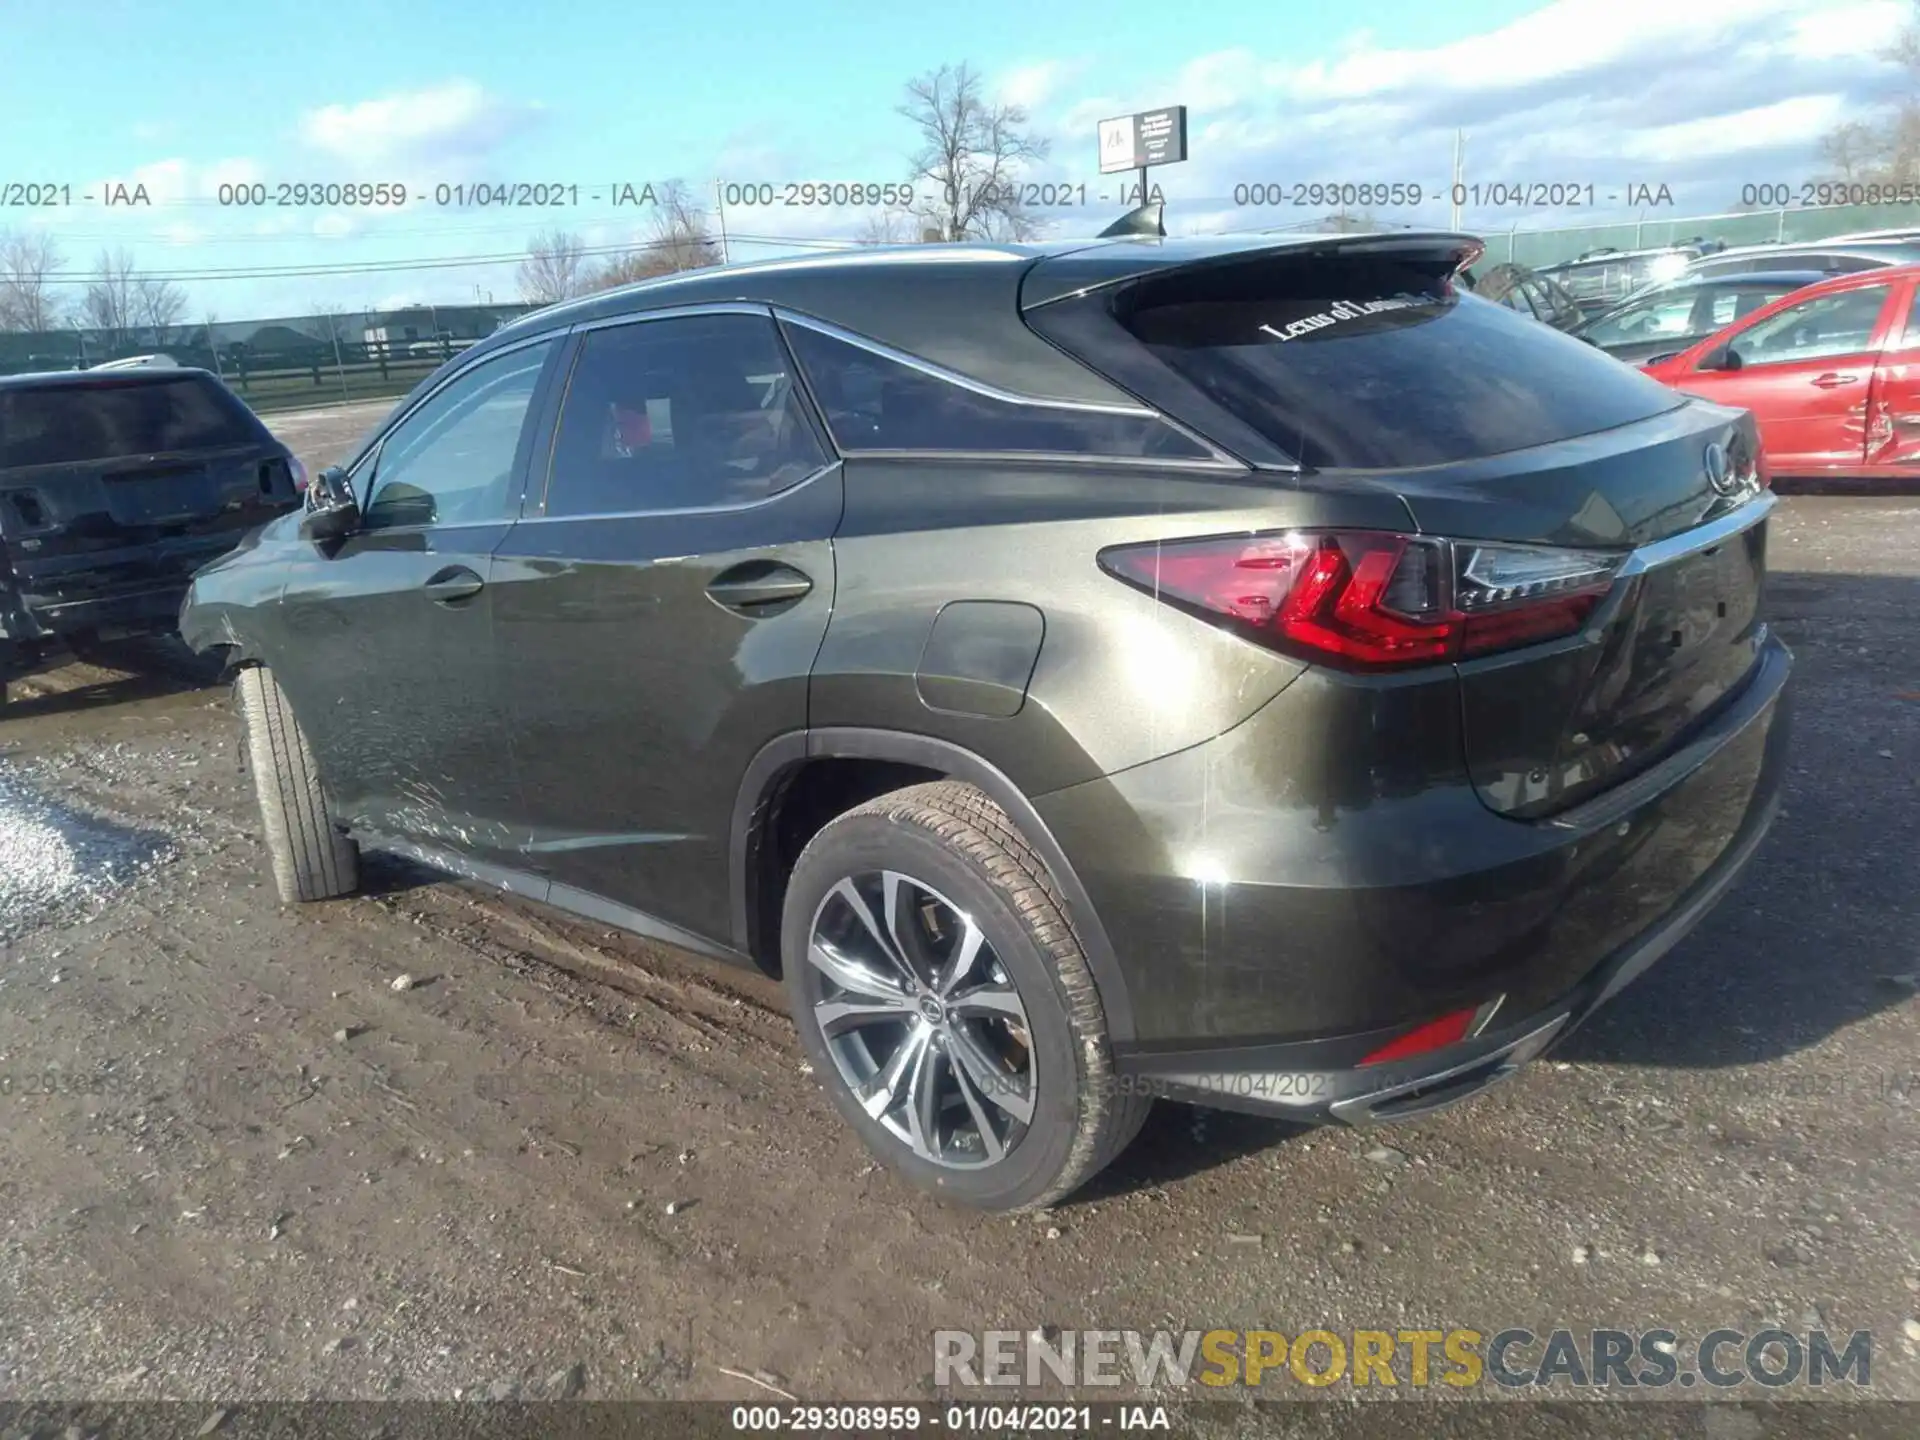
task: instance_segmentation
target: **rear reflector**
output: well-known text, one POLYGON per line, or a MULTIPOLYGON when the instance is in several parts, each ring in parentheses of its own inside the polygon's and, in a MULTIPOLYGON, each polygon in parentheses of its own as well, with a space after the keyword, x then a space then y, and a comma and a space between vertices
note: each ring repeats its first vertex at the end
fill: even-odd
POLYGON ((1445 1047, 1466 1038, 1478 1013, 1478 1008, 1468 1008, 1443 1015, 1409 1031, 1366 1055, 1358 1064, 1365 1066, 1403 1059, 1445 1047))
POLYGON ((1611 586, 1622 555, 1542 547, 1493 545, 1369 531, 1295 531, 1114 547, 1099 555, 1108 573, 1166 602, 1233 629, 1264 644, 1342 667, 1360 669, 1400 668, 1471 657, 1577 633, 1611 586))

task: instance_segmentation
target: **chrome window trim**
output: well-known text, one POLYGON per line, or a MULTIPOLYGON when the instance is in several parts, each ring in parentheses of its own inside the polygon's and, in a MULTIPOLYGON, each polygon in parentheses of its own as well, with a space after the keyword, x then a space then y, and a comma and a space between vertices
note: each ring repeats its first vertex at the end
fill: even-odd
POLYGON ((986 398, 1018 406, 1147 419, 1162 419, 1157 411, 1140 405, 1046 399, 1013 392, 961 374, 828 322, 777 307, 772 308, 777 319, 821 334, 986 398))
POLYGON ((535 524, 598 521, 638 518, 657 518, 734 513, 755 509, 785 498, 811 485, 839 467, 843 461, 835 455, 824 465, 797 481, 757 499, 697 507, 675 507, 562 514, 547 513, 543 507, 541 513, 521 516, 517 524, 535 524))
MULTIPOLYGON (((846 443, 837 435, 830 436, 836 449, 843 455, 876 457, 1019 458, 1165 466, 1212 471, 1245 472, 1250 468, 1196 432, 1149 406, 1049 399, 1013 392, 964 375, 825 321, 776 306, 771 309, 777 321, 808 329, 953 386, 999 402, 1032 409, 1154 420, 1207 451, 1211 458, 1135 457, 1064 451, 1015 452, 863 447, 846 443)), ((815 405, 830 433, 832 428, 823 406, 815 405)))
POLYGON ((577 322, 568 328, 568 333, 583 334, 657 320, 687 318, 708 315, 751 315, 771 319, 775 313, 771 304, 740 301, 715 301, 652 308, 577 322))
POLYGON ((1208 473, 1249 474, 1251 468, 1227 459, 1177 458, 1146 456, 1117 456, 1091 452, 1042 451, 990 451, 874 448, 847 450, 848 457, 899 461, 972 462, 1010 462, 1046 465, 1056 464, 1192 470, 1208 473))
POLYGON ((1762 491, 1718 519, 1659 541, 1633 549, 1617 573, 1617 578, 1639 575, 1701 551, 1710 549, 1754 527, 1766 519, 1777 503, 1778 497, 1770 489, 1762 491))

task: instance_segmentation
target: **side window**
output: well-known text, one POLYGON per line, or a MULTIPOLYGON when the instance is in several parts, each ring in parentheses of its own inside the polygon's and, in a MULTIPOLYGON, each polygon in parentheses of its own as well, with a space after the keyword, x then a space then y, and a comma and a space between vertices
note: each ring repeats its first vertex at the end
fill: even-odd
POLYGON ((806 326, 788 325, 788 338, 826 417, 836 445, 844 452, 887 451, 1061 454, 1121 458, 1209 459, 1212 452, 1156 416, 1103 413, 995 397, 806 326))
POLYGON ((548 489, 547 515, 564 516, 688 509, 752 502, 780 492, 819 470, 829 459, 803 410, 771 317, 723 314, 640 321, 590 332, 584 338, 562 408, 548 489))
POLYGON ((1920 348, 1920 286, 1916 286, 1913 299, 1911 303, 1905 320, 1902 344, 1903 348, 1910 349, 1920 348))
POLYGON ((1752 327, 1733 343, 1746 365, 1786 363, 1859 353, 1870 348, 1871 335, 1888 296, 1889 286, 1875 285, 1810 299, 1789 307, 1752 327))
POLYGON ((542 369, 556 342, 548 341, 484 361, 448 384, 400 422, 370 459, 373 491, 364 510, 367 528, 481 523, 508 518, 515 499, 512 486, 520 438, 542 369))

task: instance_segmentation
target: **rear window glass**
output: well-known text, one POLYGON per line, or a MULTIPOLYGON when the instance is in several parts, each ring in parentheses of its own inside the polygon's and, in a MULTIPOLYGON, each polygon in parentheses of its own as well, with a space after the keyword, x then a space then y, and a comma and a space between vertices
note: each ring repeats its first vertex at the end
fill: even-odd
POLYGON ((1684 402, 1673 392, 1579 340, 1455 287, 1434 267, 1370 258, 1316 257, 1311 261, 1227 268, 1141 285, 1116 316, 1162 363, 1284 452, 1315 468, 1379 469, 1440 464, 1547 444, 1642 420, 1684 402))
POLYGON ((152 454, 258 443, 262 438, 260 425, 243 403, 212 381, 189 375, 163 381, 75 385, 69 388, 0 388, 0 468, 120 459, 152 454))

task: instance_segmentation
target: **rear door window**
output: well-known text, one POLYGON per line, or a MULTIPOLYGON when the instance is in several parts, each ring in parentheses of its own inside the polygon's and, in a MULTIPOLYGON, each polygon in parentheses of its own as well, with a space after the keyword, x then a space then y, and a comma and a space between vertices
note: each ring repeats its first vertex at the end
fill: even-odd
POLYGON ((0 468, 53 464, 107 461, 262 443, 267 438, 260 423, 244 403, 211 378, 185 375, 163 381, 93 382, 63 388, 31 386, 0 389, 0 468))
POLYGON ((1119 305, 1115 318, 1164 365, 1281 450, 1313 468, 1398 468, 1441 464, 1546 444, 1639 421, 1685 403, 1676 393, 1587 344, 1457 289, 1432 268, 1378 258, 1324 256, 1210 269, 1143 283, 1119 305))

